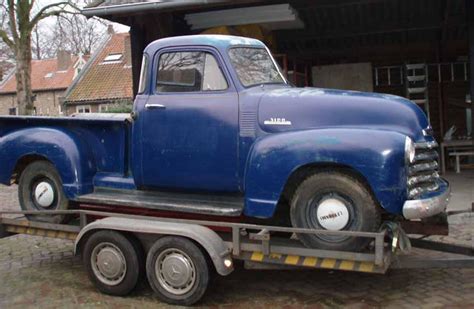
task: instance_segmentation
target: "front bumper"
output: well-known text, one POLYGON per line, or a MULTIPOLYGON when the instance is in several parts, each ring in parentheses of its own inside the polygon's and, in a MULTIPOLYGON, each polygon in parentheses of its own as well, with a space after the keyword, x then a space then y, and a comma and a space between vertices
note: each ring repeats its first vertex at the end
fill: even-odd
POLYGON ((408 200, 404 203, 403 208, 403 216, 407 219, 418 219, 430 217, 445 211, 449 201, 451 191, 448 182, 442 181, 443 183, 439 190, 437 191, 435 195, 425 198, 414 200, 408 200))

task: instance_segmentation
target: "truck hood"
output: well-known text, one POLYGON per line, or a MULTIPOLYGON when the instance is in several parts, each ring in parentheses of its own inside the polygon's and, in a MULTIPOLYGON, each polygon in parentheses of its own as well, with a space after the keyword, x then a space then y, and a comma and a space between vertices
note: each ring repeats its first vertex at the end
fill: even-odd
POLYGON ((424 112, 414 103, 404 98, 392 95, 316 88, 304 88, 276 87, 266 86, 258 89, 263 92, 259 105, 259 124, 263 131, 273 133, 296 130, 304 130, 318 128, 348 127, 395 131, 411 137, 415 141, 424 139, 422 130, 427 128, 429 124, 424 112))

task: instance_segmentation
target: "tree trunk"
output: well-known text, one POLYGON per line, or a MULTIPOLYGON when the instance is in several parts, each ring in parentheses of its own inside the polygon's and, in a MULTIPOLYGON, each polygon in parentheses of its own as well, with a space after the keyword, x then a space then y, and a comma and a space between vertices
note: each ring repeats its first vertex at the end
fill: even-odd
POLYGON ((29 38, 23 38, 21 46, 18 46, 16 53, 16 71, 17 89, 17 93, 18 115, 34 115, 33 95, 31 85, 31 61, 32 57, 31 50, 31 37, 29 38))

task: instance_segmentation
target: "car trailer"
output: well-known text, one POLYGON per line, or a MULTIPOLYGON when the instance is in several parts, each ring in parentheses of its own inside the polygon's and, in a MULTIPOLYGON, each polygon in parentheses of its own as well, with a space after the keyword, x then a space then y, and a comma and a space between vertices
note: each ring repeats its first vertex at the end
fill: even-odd
POLYGON ((67 215, 76 219, 70 224, 57 224, 26 220, 25 216, 31 218, 40 212, 28 211, 18 211, 0 212, 0 238, 16 234, 25 234, 74 240, 74 254, 81 254, 90 279, 100 291, 113 295, 125 296, 134 289, 140 279, 146 275, 152 288, 160 299, 170 304, 187 305, 194 304, 202 298, 214 273, 225 276, 233 271, 235 261, 243 261, 246 268, 259 269, 299 269, 303 268, 326 269, 385 274, 389 269, 412 268, 474 268, 474 248, 432 241, 421 238, 408 238, 398 224, 385 224, 381 231, 376 233, 362 232, 316 230, 213 221, 162 218, 87 210, 67 210, 63 211, 41 211, 41 216, 67 215), (348 252, 306 248, 293 236, 303 233, 371 238, 373 242, 366 252, 348 252), (402 253, 411 246, 439 252, 456 253, 455 257, 443 255, 435 257, 429 255, 402 253), (21 217, 11 218, 14 214, 21 217))

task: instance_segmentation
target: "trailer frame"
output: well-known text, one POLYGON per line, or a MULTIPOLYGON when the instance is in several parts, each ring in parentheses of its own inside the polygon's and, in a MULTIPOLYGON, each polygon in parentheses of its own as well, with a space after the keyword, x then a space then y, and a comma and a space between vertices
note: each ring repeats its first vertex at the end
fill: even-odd
MULTIPOLYGON (((189 239, 199 244, 211 259, 217 272, 224 277, 233 271, 234 261, 242 260, 249 269, 290 269, 303 268, 326 269, 384 274, 390 269, 415 268, 474 268, 474 247, 450 244, 419 238, 407 238, 399 224, 393 230, 388 224, 379 232, 332 231, 284 227, 240 223, 155 217, 88 210, 65 210, 61 211, 0 211, 0 238, 16 234, 25 234, 72 240, 75 241, 75 254, 81 254, 82 245, 90 235, 97 231, 107 230, 132 234, 143 243, 147 251, 158 238, 166 236, 177 236, 189 239), (368 252, 351 252, 314 249, 305 247, 294 237, 273 236, 277 233, 291 235, 303 234, 338 235, 369 238, 373 241, 368 252), (400 242, 402 238, 414 247, 428 250, 455 254, 455 256, 432 257, 427 254, 415 255, 400 253, 400 242), (66 215, 76 217, 76 225, 39 222, 25 219, 40 213, 44 216, 66 215), (15 215, 20 217, 8 218, 15 215)), ((192 304, 187 302, 171 302, 175 304, 192 304)))

